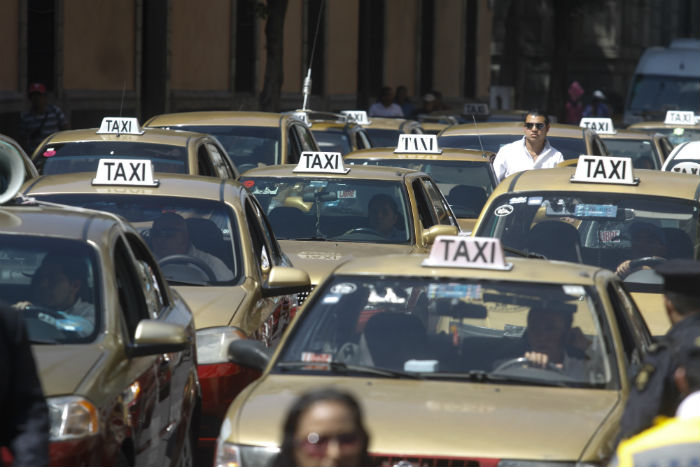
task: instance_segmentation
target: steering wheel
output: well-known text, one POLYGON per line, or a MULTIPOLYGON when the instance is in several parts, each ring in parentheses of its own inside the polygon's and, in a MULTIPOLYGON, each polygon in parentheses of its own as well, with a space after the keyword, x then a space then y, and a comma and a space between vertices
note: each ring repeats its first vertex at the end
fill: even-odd
POLYGON ((38 316, 41 313, 48 315, 58 320, 66 318, 57 312, 59 311, 57 310, 40 305, 30 304, 21 310, 25 313, 30 313, 34 316, 38 316))
POLYGON ((183 254, 176 254, 174 255, 167 256, 159 260, 159 263, 162 268, 170 264, 192 265, 204 272, 208 280, 215 283, 217 280, 216 275, 212 268, 206 262, 199 258, 183 254))
POLYGON ((645 266, 649 266, 650 267, 661 263, 667 260, 663 257, 655 256, 650 256, 648 257, 644 257, 633 260, 630 261, 630 270, 640 269, 645 266))
POLYGON ((347 235, 360 234, 368 234, 373 235, 379 237, 383 237, 385 236, 373 228, 367 227, 358 227, 349 230, 343 234, 343 236, 347 235))
POLYGON ((562 373, 562 368, 560 368, 550 361, 548 361, 544 367, 541 367, 534 362, 524 357, 515 357, 517 358, 512 358, 502 363, 497 367, 493 371, 493 373, 497 373, 505 370, 515 366, 522 366, 524 365, 529 367, 553 371, 558 373, 562 373))

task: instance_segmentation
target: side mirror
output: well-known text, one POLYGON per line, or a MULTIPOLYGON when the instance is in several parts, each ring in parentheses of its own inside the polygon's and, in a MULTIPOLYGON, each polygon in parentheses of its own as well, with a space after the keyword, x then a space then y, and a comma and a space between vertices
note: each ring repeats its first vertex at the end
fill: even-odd
POLYGON ((459 231, 458 226, 447 225, 443 225, 439 224, 433 226, 428 229, 423 231, 422 236, 423 243, 427 245, 431 245, 438 236, 454 236, 458 235, 459 231))
POLYGON ((310 279, 307 272, 297 268, 281 266, 274 266, 269 273, 267 284, 262 287, 262 295, 266 297, 278 295, 299 293, 309 291, 311 287, 310 279))
POLYGON ((133 344, 129 348, 128 353, 132 357, 184 351, 189 343, 189 339, 185 327, 175 324, 149 319, 143 319, 138 324, 135 332, 133 344))
POLYGON ((258 370, 262 372, 266 367, 269 362, 270 358, 267 347, 262 342, 251 339, 236 339, 229 344, 228 357, 230 362, 246 367, 258 370))

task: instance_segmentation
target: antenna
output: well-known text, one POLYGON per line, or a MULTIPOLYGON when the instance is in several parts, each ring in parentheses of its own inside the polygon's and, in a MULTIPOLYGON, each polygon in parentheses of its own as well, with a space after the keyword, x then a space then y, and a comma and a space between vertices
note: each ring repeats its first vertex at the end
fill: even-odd
POLYGON ((477 123, 475 117, 475 116, 473 113, 471 114, 473 119, 477 135, 482 153, 482 157, 486 158, 485 152, 483 146, 480 136, 477 123))
POLYGON ((311 76, 311 67, 313 62, 320 24, 321 19, 325 0, 322 0, 321 5, 319 9, 312 47, 311 54, 309 58, 309 64, 307 74, 304 80, 303 85, 303 103, 302 110, 306 111, 308 100, 311 94, 312 83, 311 76))
POLYGON ((122 93, 120 105, 119 117, 122 117, 123 106, 125 97, 125 81, 124 79, 123 84, 122 93))

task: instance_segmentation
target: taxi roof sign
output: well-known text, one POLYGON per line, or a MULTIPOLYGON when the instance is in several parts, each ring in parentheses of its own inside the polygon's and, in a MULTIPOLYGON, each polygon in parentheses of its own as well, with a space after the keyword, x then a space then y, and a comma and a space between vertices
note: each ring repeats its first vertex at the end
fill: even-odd
POLYGON ((616 132, 613 122, 611 118, 598 118, 586 117, 581 119, 579 127, 584 128, 588 128, 594 131, 599 134, 615 134, 616 132))
POLYGON ((351 169, 345 168, 341 152, 312 152, 306 151, 301 154, 300 160, 297 165, 292 171, 296 173, 328 173, 347 174, 351 169))
POLYGON ((441 154, 442 150, 439 148, 436 135, 428 134, 400 134, 394 153, 401 154, 441 154))
POLYGON ((137 118, 131 117, 104 117, 100 127, 96 133, 99 134, 112 134, 119 135, 123 134, 140 135, 144 133, 140 126, 137 118))
POLYGON ((588 155, 580 155, 578 161, 575 172, 569 181, 574 182, 612 184, 637 185, 640 181, 634 177, 632 159, 628 157, 619 157, 588 155))
POLYGON ((503 248, 499 238, 485 237, 443 236, 437 236, 430 251, 429 257, 422 262, 422 266, 433 267, 473 268, 482 269, 509 270, 513 267, 512 263, 506 263, 503 248))
POLYGON ((668 110, 664 122, 665 124, 680 125, 693 125, 696 123, 696 119, 695 115, 693 111, 688 111, 668 110))
POLYGON ((366 111, 362 110, 344 110, 340 113, 344 115, 349 119, 353 120, 357 123, 361 125, 367 125, 371 123, 368 118, 366 111))
POLYGON ((144 186, 155 187, 159 185, 159 181, 153 178, 153 163, 149 160, 119 159, 105 159, 99 159, 98 167, 95 178, 92 181, 92 185, 113 185, 144 186))
POLYGON ((488 104, 484 103, 477 103, 471 102, 473 103, 464 103, 462 115, 473 115, 486 116, 490 114, 489 108, 488 104))

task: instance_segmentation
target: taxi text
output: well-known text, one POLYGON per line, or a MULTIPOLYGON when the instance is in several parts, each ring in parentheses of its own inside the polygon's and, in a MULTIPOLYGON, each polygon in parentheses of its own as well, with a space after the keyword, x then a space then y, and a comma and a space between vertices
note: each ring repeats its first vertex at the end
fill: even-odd
POLYGON ((442 150, 438 146, 436 135, 424 135, 400 134, 397 146, 394 152, 397 153, 413 153, 436 154, 441 154, 442 150))
POLYGON ((331 173, 347 173, 351 169, 346 169, 344 166, 342 156, 340 153, 327 152, 302 152, 298 165, 292 172, 308 172, 331 173))
POLYGON ((151 161, 147 160, 111 159, 100 159, 95 177, 92 181, 93 185, 123 185, 146 186, 158 186, 158 181, 153 179, 153 169, 151 161))
POLYGON ((614 184, 636 184, 632 171, 632 162, 630 158, 626 157, 612 157, 583 155, 579 157, 575 173, 570 181, 577 182, 603 183, 614 184))
POLYGON ((434 242, 428 258, 423 262, 423 266, 442 267, 497 269, 510 269, 511 266, 506 264, 502 246, 498 238, 482 237, 438 236, 434 242))

